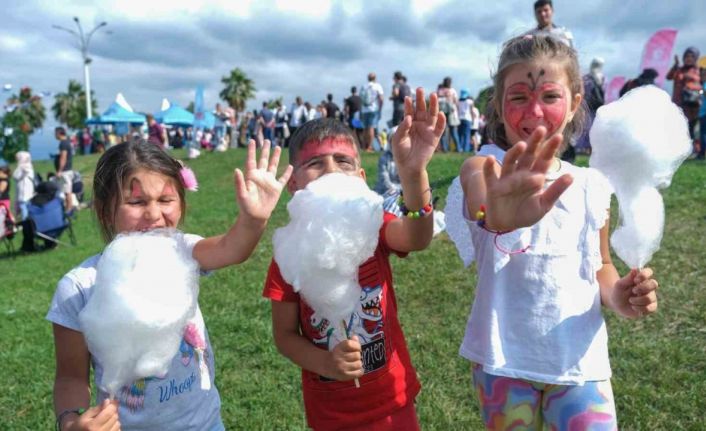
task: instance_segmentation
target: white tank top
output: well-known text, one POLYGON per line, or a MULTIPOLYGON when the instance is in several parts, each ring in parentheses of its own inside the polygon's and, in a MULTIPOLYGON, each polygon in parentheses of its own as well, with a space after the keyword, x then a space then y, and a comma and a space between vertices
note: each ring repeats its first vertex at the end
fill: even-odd
MULTIPOLYGON (((449 190, 446 209, 447 229, 466 265, 476 259, 478 271, 478 286, 460 352, 461 356, 480 364, 487 373, 548 383, 563 384, 581 384, 586 381, 610 379, 606 326, 602 316, 600 296, 596 273, 601 267, 599 230, 605 224, 610 204, 611 187, 599 172, 589 168, 580 168, 563 161, 558 172, 547 177, 553 179, 570 172, 575 180, 545 217, 536 224, 498 237, 498 245, 507 250, 515 250, 530 246, 526 253, 509 255, 499 250, 494 243, 495 235, 484 230, 468 218, 459 178, 455 179, 449 190)), ((494 145, 479 154, 492 154, 502 163, 502 151, 494 145)))

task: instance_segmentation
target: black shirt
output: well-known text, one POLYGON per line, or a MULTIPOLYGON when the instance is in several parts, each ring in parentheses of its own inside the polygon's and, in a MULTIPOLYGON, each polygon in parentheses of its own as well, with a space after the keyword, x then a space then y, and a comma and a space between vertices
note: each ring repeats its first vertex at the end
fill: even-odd
POLYGON ((69 140, 65 139, 60 141, 59 146, 59 154, 55 159, 55 168, 58 173, 59 169, 59 165, 60 155, 61 151, 67 151, 66 161, 62 171, 68 171, 72 170, 72 165, 73 149, 69 140))
POLYGON ((362 99, 357 95, 352 95, 346 99, 345 102, 348 109, 349 114, 351 117, 357 112, 361 110, 362 103, 362 99))

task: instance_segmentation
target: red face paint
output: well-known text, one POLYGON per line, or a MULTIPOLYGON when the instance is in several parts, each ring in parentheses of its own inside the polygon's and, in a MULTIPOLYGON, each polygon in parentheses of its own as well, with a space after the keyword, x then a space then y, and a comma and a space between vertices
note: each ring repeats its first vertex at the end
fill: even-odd
POLYGON ((514 135, 526 140, 537 127, 544 126, 550 135, 554 134, 564 122, 568 107, 565 88, 561 85, 553 82, 543 82, 543 69, 536 80, 530 72, 528 75, 528 82, 521 82, 510 85, 506 90, 503 102, 503 117, 505 125, 510 128, 514 135))
POLYGON ((167 196, 174 195, 176 194, 172 185, 171 182, 167 182, 164 187, 162 193, 163 196, 167 196))
POLYGON ((131 183, 131 193, 130 198, 134 199, 138 198, 142 196, 142 191, 140 183, 135 179, 133 179, 131 183))
POLYGON ((300 149, 297 155, 297 167, 304 165, 307 162, 314 158, 331 155, 341 155, 353 158, 354 160, 358 160, 358 154, 355 145, 348 138, 339 136, 328 137, 321 141, 313 140, 306 142, 300 149))

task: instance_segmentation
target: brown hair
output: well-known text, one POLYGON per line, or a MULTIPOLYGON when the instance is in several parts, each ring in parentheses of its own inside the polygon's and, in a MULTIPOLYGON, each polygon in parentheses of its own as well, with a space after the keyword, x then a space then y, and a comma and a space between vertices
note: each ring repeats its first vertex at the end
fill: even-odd
POLYGON ((340 136, 348 139, 356 150, 359 159, 358 147, 356 138, 352 131, 343 123, 335 119, 329 118, 321 118, 306 122, 305 124, 298 128, 291 138, 289 145, 289 163, 296 168, 296 158, 299 151, 307 142, 314 141, 320 142, 327 138, 340 136))
MULTIPOLYGON (((502 96, 504 92, 504 81, 511 67, 518 64, 540 61, 552 61, 561 62, 564 66, 571 95, 571 103, 573 103, 573 96, 577 94, 583 95, 583 84, 576 51, 554 36, 546 35, 534 35, 530 36, 521 36, 511 39, 505 43, 499 60, 498 69, 493 78, 495 84, 490 94, 489 106, 493 108, 488 110, 487 128, 490 139, 501 148, 508 150, 511 146, 507 139, 502 118, 502 96)), ((578 136, 583 132, 586 122, 586 112, 585 101, 582 101, 572 119, 565 127, 563 134, 564 141, 557 152, 562 153, 574 136, 578 136)))
POLYGON ((180 223, 184 218, 186 209, 185 192, 180 173, 182 165, 163 150, 157 146, 139 139, 116 145, 107 150, 99 159, 94 176, 93 189, 94 208, 103 238, 107 242, 111 241, 119 232, 115 232, 115 217, 119 204, 123 200, 126 183, 135 172, 142 169, 159 173, 172 179, 175 185, 180 199, 181 211, 180 223))

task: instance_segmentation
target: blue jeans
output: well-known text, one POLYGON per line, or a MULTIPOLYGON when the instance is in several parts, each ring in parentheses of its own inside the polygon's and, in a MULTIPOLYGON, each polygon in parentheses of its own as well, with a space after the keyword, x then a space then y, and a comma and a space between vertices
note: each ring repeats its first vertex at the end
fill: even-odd
POLYGON ((18 221, 22 221, 28 218, 28 202, 21 201, 17 201, 16 204, 16 210, 18 214, 16 214, 20 217, 18 221))
POLYGON ((468 120, 463 120, 462 118, 459 128, 459 136, 460 140, 459 145, 459 152, 471 152, 471 130, 472 122, 468 120))
POLYGON ((456 143, 457 151, 461 152, 459 141, 460 141, 458 131, 458 126, 447 126, 441 138, 442 151, 447 152, 450 150, 450 138, 453 138, 456 143))

